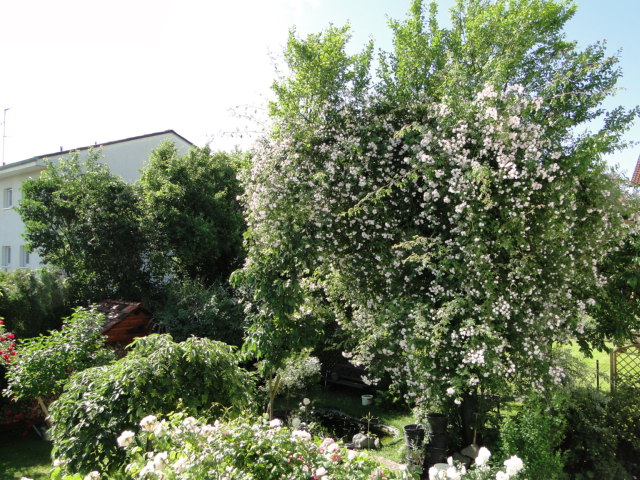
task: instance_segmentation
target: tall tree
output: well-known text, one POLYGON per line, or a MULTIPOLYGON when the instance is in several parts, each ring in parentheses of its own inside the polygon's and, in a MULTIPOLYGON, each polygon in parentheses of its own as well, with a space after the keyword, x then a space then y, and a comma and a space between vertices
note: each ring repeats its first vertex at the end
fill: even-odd
MULTIPOLYGON (((563 373, 553 361, 552 347, 578 337, 586 349, 601 339, 601 326, 584 320, 596 302, 591 293, 606 281, 599 270, 603 257, 618 246, 626 233, 619 181, 608 173, 602 156, 625 145, 621 137, 639 111, 602 110, 602 101, 613 93, 620 71, 601 43, 579 50, 561 31, 576 9, 570 2, 551 0, 459 0, 451 11, 452 27, 439 27, 433 2, 427 15, 421 0, 413 0, 407 21, 391 21, 395 50, 383 54, 376 82, 370 76, 371 45, 358 55, 345 54, 349 30, 333 28, 301 40, 291 33, 285 55, 291 74, 275 84, 276 99, 271 108, 273 127, 257 149, 245 197, 249 224, 248 260, 236 280, 250 288, 254 305, 249 347, 279 364, 288 350, 307 346, 309 328, 319 329, 317 307, 328 308, 359 343, 352 353, 379 374, 388 373, 410 402, 463 402, 480 392, 494 393, 530 388, 543 389, 562 380, 563 373), (595 118, 604 119, 600 131, 578 132, 595 118)), ((629 328, 607 328, 607 332, 629 333, 629 328)))
POLYGON ((100 163, 100 151, 90 151, 85 161, 81 160, 78 153, 72 153, 58 164, 49 163, 40 176, 25 181, 22 186, 23 197, 18 209, 25 226, 25 238, 30 249, 37 251, 45 263, 61 270, 68 276, 70 289, 75 301, 87 303, 108 297, 121 298, 137 298, 147 286, 143 257, 144 243, 138 224, 139 211, 137 199, 133 188, 118 177, 110 173, 107 165, 100 163))
POLYGON ((181 278, 199 279, 209 285, 216 280, 226 280, 231 272, 240 266, 244 256, 242 242, 245 225, 241 206, 238 197, 243 192, 237 176, 237 170, 245 160, 242 154, 212 153, 209 148, 192 149, 185 155, 180 156, 172 143, 166 142, 153 151, 138 183, 141 201, 142 221, 148 243, 150 266, 158 276, 175 275, 181 278))

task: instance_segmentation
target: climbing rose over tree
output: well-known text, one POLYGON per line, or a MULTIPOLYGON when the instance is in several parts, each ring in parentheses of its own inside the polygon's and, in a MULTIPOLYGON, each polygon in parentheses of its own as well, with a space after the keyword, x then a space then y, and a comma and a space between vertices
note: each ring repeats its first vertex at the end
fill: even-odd
POLYGON ((404 23, 392 22, 396 50, 384 57, 377 85, 370 84, 371 47, 355 57, 344 53, 348 30, 335 28, 301 41, 292 34, 285 54, 292 74, 276 84, 277 101, 272 105, 273 127, 258 149, 246 194, 250 231, 248 261, 236 278, 251 287, 255 304, 250 340, 255 349, 278 363, 284 347, 304 347, 309 328, 320 328, 319 307, 329 311, 358 342, 353 351, 356 359, 372 366, 374 373, 390 373, 395 384, 404 388, 411 403, 435 398, 464 401, 467 394, 480 391, 498 393, 516 386, 541 388, 562 380, 563 372, 553 363, 552 346, 575 338, 597 337, 598 327, 584 320, 593 301, 583 293, 605 282, 598 269, 603 255, 617 246, 626 232, 619 180, 607 172, 601 155, 621 147, 620 136, 636 113, 617 110, 607 115, 603 131, 576 136, 575 127, 597 115, 596 109, 616 82, 615 59, 605 57, 601 45, 579 52, 561 36, 561 27, 575 10, 562 1, 491 2, 459 1, 453 12, 454 26, 448 30, 437 27, 434 9, 425 23, 421 2, 414 1, 410 18, 404 23))

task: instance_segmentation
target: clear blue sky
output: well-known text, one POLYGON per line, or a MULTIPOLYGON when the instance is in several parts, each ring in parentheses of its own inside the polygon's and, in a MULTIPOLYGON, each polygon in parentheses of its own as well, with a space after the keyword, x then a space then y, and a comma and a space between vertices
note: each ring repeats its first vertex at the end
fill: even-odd
MULTIPOLYGON (((251 135, 231 136, 225 133, 247 129, 245 120, 236 113, 258 111, 270 94, 269 86, 274 76, 272 58, 281 52, 289 28, 295 25, 301 34, 320 31, 330 23, 340 25, 350 20, 353 32, 352 47, 358 49, 371 37, 378 47, 389 48, 391 40, 386 17, 403 18, 410 0, 56 0, 0 0, 0 117, 7 107, 5 161, 10 162, 48 153, 172 128, 200 146, 210 140, 214 150, 250 145, 251 135)), ((606 39, 612 54, 622 48, 623 89, 611 104, 630 106, 640 103, 640 48, 636 33, 640 17, 640 0, 580 0, 577 16, 568 25, 567 36, 583 45, 606 39)), ((640 153, 640 145, 608 159, 629 176, 640 153)), ((444 19, 453 0, 440 0, 441 12, 444 19)), ((640 125, 635 125, 628 139, 640 139, 640 125)))

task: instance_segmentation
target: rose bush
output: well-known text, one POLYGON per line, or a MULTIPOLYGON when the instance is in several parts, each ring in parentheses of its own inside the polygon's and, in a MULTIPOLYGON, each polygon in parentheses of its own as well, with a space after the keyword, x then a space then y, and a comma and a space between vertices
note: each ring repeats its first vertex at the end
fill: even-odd
MULTIPOLYGON (((376 82, 371 74, 372 45, 355 55, 347 55, 348 28, 334 28, 301 40, 292 34, 284 54, 291 74, 276 82, 270 130, 257 148, 244 196, 248 215, 248 259, 234 280, 246 287, 249 317, 248 347, 277 367, 284 363, 288 354, 311 346, 326 317, 333 317, 355 342, 347 346, 357 362, 369 365, 375 379, 387 375, 411 403, 474 403, 478 393, 495 394, 546 390, 561 383, 565 374, 551 355, 554 346, 577 338, 587 350, 603 336, 603 325, 586 319, 597 302, 591 293, 607 283, 601 271, 602 260, 629 232, 620 180, 608 171, 601 156, 624 145, 621 136, 638 112, 616 109, 605 114, 602 130, 577 136, 576 130, 603 113, 600 106, 617 82, 616 60, 600 44, 581 51, 564 39, 562 27, 575 11, 568 3, 551 0, 517 2, 462 0, 453 8, 451 28, 440 28, 434 9, 427 20, 422 1, 414 0, 408 20, 392 23, 395 50, 384 54, 376 82)), ((629 328, 606 326, 605 331, 628 335, 629 328)), ((613 323, 636 322, 619 318, 613 323)))
POLYGON ((329 438, 314 439, 305 431, 288 429, 280 423, 250 416, 229 421, 217 421, 213 424, 182 414, 174 414, 163 420, 153 417, 145 417, 140 424, 141 430, 135 438, 121 436, 120 446, 127 451, 127 478, 199 480, 206 478, 225 478, 229 480, 270 480, 278 478, 293 480, 321 479, 326 480, 367 480, 379 478, 398 479, 413 479, 418 477, 405 470, 391 472, 365 453, 348 450, 341 444, 329 438))

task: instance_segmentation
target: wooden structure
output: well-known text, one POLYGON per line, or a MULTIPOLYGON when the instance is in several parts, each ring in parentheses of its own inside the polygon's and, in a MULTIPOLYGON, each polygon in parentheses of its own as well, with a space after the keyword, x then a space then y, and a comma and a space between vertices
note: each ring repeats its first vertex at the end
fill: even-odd
POLYGON ((135 337, 140 337, 148 335, 151 331, 151 326, 152 314, 138 302, 131 302, 111 300, 105 300, 99 303, 98 310, 106 316, 106 324, 100 332, 107 336, 107 343, 129 344, 135 337))
POLYGON ((630 387, 640 389, 640 342, 638 343, 616 348, 611 353, 610 367, 611 371, 611 390, 614 392, 617 387, 630 387))

